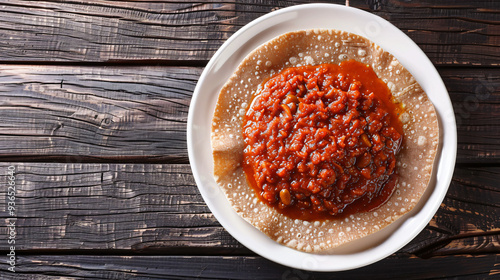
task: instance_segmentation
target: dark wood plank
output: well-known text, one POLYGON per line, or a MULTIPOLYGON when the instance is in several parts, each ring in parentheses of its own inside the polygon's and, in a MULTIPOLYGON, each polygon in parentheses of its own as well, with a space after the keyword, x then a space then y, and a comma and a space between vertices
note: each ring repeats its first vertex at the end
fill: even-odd
MULTIPOLYGON (((0 2, 0 51, 0 61, 76 62, 152 61, 179 61, 203 64, 212 56, 222 43, 244 25, 273 10, 299 4, 318 2, 313 0, 293 1, 263 1, 254 0, 243 3, 236 1, 161 2, 157 1, 35 1, 10 0, 0 2)), ((412 2, 404 1, 372 1, 359 0, 350 1, 350 5, 375 13, 395 24, 411 37, 437 65, 468 65, 499 66, 500 56, 497 51, 500 44, 499 7, 495 1, 440 1, 439 6, 427 1, 412 2)), ((345 1, 333 0, 329 3, 345 4, 345 1)))
MULTIPOLYGON (((188 165, 95 164, 15 163, 17 193, 16 200, 18 237, 16 241, 16 248, 21 251, 47 249, 100 250, 132 250, 137 251, 164 249, 164 251, 193 247, 201 251, 205 248, 220 248, 223 252, 234 248, 243 249, 220 225, 208 209, 196 187, 188 165)), ((6 172, 9 165, 2 163, 0 167, 0 183, 7 184, 6 172)), ((1 188, 0 200, 5 202, 7 188, 1 188)), ((8 211, 0 211, 0 218, 10 218, 8 211)), ((0 240, 1 248, 7 248, 7 239, 0 240)), ((6 234, 7 227, 1 227, 0 234, 6 234)))
POLYGON ((500 158, 500 72, 497 68, 474 71, 467 69, 440 68, 439 71, 448 90, 452 101, 457 123, 458 144, 457 163, 498 163, 500 158))
POLYGON ((121 162, 150 161, 163 162, 168 161, 187 162, 186 138, 185 134, 189 101, 202 68, 164 67, 105 67, 25 66, 0 66, 0 144, 0 155, 5 161, 14 158, 25 161, 36 160, 46 161, 51 159, 67 162, 117 161, 121 162))
MULTIPOLYGON (((137 253, 163 253, 252 254, 222 228, 205 204, 196 187, 188 165, 136 164, 70 164, 48 163, 15 163, 17 192, 16 196, 17 222, 16 250, 24 253, 34 250, 64 250, 68 252, 95 250, 121 251, 126 250, 137 253)), ((455 254, 500 252, 500 219, 500 188, 497 183, 500 176, 500 167, 458 168, 445 201, 427 228, 399 253, 426 257, 455 254)), ((0 163, 0 182, 7 186, 7 163, 0 163)), ((0 200, 6 202, 6 189, 0 189, 0 200)), ((0 248, 8 248, 7 239, 0 239, 0 248)), ((0 227, 0 236, 7 236, 7 227, 0 227)), ((0 218, 9 218, 8 211, 0 211, 0 218)))
POLYGON ((422 257, 428 257, 442 255, 451 255, 458 252, 467 253, 481 252, 483 253, 500 252, 500 206, 500 188, 497 183, 500 178, 500 167, 457 167, 447 195, 437 213, 426 228, 418 237, 405 247, 403 251, 409 252, 422 257))
POLYGON ((441 1, 437 2, 430 0, 419 1, 391 0, 350 0, 351 5, 374 13, 386 19, 398 27, 418 44, 436 65, 483 65, 496 66, 500 65, 500 58, 498 50, 500 43, 500 30, 499 26, 500 18, 500 6, 497 1, 441 1), (481 53, 476 52, 481 49, 481 53))
MULTIPOLYGON (((497 279, 500 273, 499 266, 500 255, 473 255, 441 257, 428 259, 401 257, 390 257, 368 266, 350 271, 321 273, 291 268, 276 264, 260 257, 244 256, 219 257, 215 256, 113 256, 91 255, 39 255, 19 256, 16 268, 16 273, 3 272, 2 279, 10 280, 29 279, 61 279, 61 277, 71 277, 71 279, 257 279, 262 280, 281 279, 285 280, 332 279, 406 279, 410 280, 427 279, 497 279)), ((9 266, 4 262, 0 262, 0 269, 5 272, 9 266)))
MULTIPOLYGON (((168 162, 187 163, 186 126, 188 108, 194 87, 202 69, 197 67, 95 67, 2 65, 0 71, 0 161, 53 161, 78 163, 83 162, 150 162, 163 163, 168 162)), ((500 162, 500 70, 464 69, 441 68, 440 72, 450 93, 458 122, 458 163, 483 163, 500 162)))

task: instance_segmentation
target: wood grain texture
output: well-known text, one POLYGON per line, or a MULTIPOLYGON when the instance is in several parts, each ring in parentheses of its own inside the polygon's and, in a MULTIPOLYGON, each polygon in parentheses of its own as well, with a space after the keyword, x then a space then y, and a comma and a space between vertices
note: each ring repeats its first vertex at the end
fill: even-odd
POLYGON ((458 163, 498 163, 500 159, 500 69, 496 68, 474 71, 469 69, 441 68, 439 71, 450 95, 454 110, 457 126, 458 143, 457 160, 458 163))
MULTIPOLYGON (((0 144, 0 161, 54 161, 74 163, 92 162, 187 163, 186 128, 188 108, 194 88, 203 68, 196 67, 143 67, 137 66, 123 67, 39 66, 0 65, 0 144)), ((451 96, 458 125, 458 163, 477 163, 498 162, 500 155, 500 70, 492 69, 486 72, 476 69, 440 68, 440 72, 451 96)))
POLYGON ((65 162, 100 161, 112 160, 130 162, 151 160, 159 162, 180 160, 187 163, 186 138, 186 125, 189 102, 197 80, 201 72, 201 68, 163 67, 109 67, 11 66, 0 66, 0 117, 3 121, 0 125, 0 156, 7 160, 13 157, 23 160, 57 160, 65 162))
POLYGON ((457 167, 448 192, 439 210, 424 231, 411 243, 403 249, 421 257, 428 257, 440 255, 451 255, 458 252, 465 253, 474 253, 474 251, 480 251, 484 253, 500 252, 500 207, 500 189, 498 182, 500 167, 457 167), (491 223, 485 222, 491 218, 491 223))
MULTIPOLYGON (((28 163, 16 164, 17 206, 17 233, 16 248, 21 251, 46 249, 93 250, 132 250, 137 252, 152 249, 164 249, 164 253, 180 248, 197 248, 200 252, 205 248, 219 248, 226 251, 234 247, 242 248, 219 224, 205 204, 195 185, 189 165, 96 164, 63 164, 28 163)), ((2 175, 0 180, 2 184, 7 182, 7 178, 3 175, 9 165, 1 164, 2 175)), ((2 189, 1 205, 5 205, 6 190, 2 189)), ((7 248, 7 239, 0 240, 0 248, 7 248)), ((8 212, 1 211, 0 218, 8 218, 8 212)), ((0 232, 6 234, 7 227, 1 227, 0 232)))
MULTIPOLYGON (((350 0, 350 5, 371 12, 388 20, 414 40, 437 67, 450 93, 458 126, 458 162, 448 194, 428 226, 412 241, 392 256, 366 267, 341 273, 316 273, 284 267, 256 255, 233 238, 217 221, 204 202, 196 186, 188 163, 186 145, 186 124, 188 108, 195 85, 206 63, 223 43, 245 24, 273 10, 299 4, 317 2, 310 0, 189 1, 118 1, 96 0, 46 1, 0 0, 0 164, 0 186, 7 186, 6 170, 9 165, 16 166, 16 252, 17 256, 16 273, 9 273, 5 257, 7 238, 0 238, 0 251, 5 254, 0 266, 0 279, 302 279, 498 279, 500 275, 500 123, 500 6, 497 1, 440 1, 350 0)), ((7 187, 0 189, 0 219, 7 223, 7 187)), ((313 257, 304 261, 305 268, 318 265, 313 257)), ((0 235, 6 237, 8 228, 2 225, 0 235)), ((376 26, 367 26, 365 31, 376 32, 376 26)), ((330 0, 325 2, 344 4, 345 1, 330 0)))
POLYGON ((471 66, 480 65, 498 66, 500 61, 498 49, 500 45, 500 30, 499 26, 500 20, 500 7, 496 1, 439 1, 439 5, 433 0, 421 1, 373 0, 350 0, 351 5, 374 13, 389 21, 399 28, 418 44, 435 65, 467 65, 471 66), (475 52, 481 50, 481 55, 475 52), (485 59, 489 61, 484 63, 485 59))
MULTIPOLYGON (((238 1, 199 1, 195 2, 183 1, 170 2, 148 1, 37 1, 5 0, 0 2, 0 43, 0 61, 84 62, 149 61, 179 61, 203 64, 211 57, 224 41, 247 23, 273 10, 299 4, 318 2, 313 0, 297 1, 265 1, 253 0, 242 3, 238 1)), ((440 1, 439 6, 427 1, 415 2, 384 0, 350 1, 350 5, 372 12, 388 20, 407 34, 421 47, 436 65, 499 66, 500 56, 497 51, 500 44, 499 7, 495 1, 440 1)), ((377 26, 366 26, 367 32, 378 32, 377 26)), ((327 2, 345 5, 345 1, 332 0, 327 2)))
MULTIPOLYGON (((211 256, 113 256, 91 255, 40 255, 20 256, 18 260, 19 264, 16 273, 5 274, 2 278, 8 280, 38 280, 61 279, 61 277, 71 277, 68 279, 222 279, 297 280, 330 279, 404 279, 412 280, 427 279, 498 279, 500 272, 498 266, 500 262, 500 254, 474 256, 468 255, 442 258, 424 259, 404 257, 391 257, 365 267, 350 271, 324 273, 288 268, 256 256, 231 256, 222 258, 211 256)), ((304 267, 313 267, 317 264, 314 259, 305 260, 304 267)), ((7 270, 6 263, 0 262, 0 270, 7 270)))
MULTIPOLYGON (((119 164, 16 163, 17 200, 17 230, 16 249, 22 252, 50 250, 82 251, 89 250, 129 250, 136 253, 169 252, 183 253, 202 252, 206 254, 251 254, 222 228, 205 204, 196 187, 188 165, 119 164)), ((399 253, 426 257, 472 253, 500 253, 500 220, 500 190, 496 179, 500 174, 500 167, 478 168, 458 168, 445 201, 427 228, 399 253)), ((6 190, 0 190, 0 202, 5 203, 6 190)), ((8 239, 0 239, 0 248, 6 248, 8 239)), ((7 227, 1 227, 0 236, 7 236, 7 227)), ((1 163, 0 170, 7 170, 8 163, 1 163)), ((0 181, 6 185, 7 178, 2 173, 0 181)), ((9 218, 6 211, 0 213, 0 218, 9 218)))

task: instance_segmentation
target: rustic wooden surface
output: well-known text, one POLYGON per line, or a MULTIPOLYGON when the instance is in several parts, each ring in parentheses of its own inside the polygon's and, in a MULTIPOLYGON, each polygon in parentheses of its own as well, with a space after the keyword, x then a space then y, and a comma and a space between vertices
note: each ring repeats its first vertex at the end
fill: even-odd
POLYGON ((0 279, 9 279, 234 279, 495 279, 500 277, 500 54, 500 3, 496 1, 400 1, 384 0, 350 1, 350 5, 382 16, 401 29, 421 47, 438 69, 450 93, 458 125, 458 144, 457 165, 449 191, 439 210, 429 224, 412 242, 390 257, 364 268, 338 273, 316 273, 284 267, 259 257, 236 241, 220 225, 205 204, 194 182, 187 157, 186 138, 186 120, 192 92, 204 66, 222 43, 246 23, 275 9, 312 1, 183 1, 36 1, 0 0, 0 185, 0 217, 7 222, 0 229, 0 279), (17 203, 16 242, 16 273, 9 272, 6 255, 9 251, 7 220, 7 168, 16 166, 17 203))

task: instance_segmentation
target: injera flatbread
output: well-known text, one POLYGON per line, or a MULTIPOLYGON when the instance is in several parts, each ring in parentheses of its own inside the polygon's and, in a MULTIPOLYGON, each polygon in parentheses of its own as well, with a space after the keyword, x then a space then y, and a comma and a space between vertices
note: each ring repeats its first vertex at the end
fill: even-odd
POLYGON ((241 217, 277 242, 298 250, 308 252, 322 252, 381 230, 412 209, 422 196, 429 183, 439 140, 439 130, 437 117, 434 107, 421 87, 407 70, 390 54, 367 39, 347 32, 332 30, 305 30, 283 34, 257 48, 246 57, 221 90, 213 118, 211 139, 214 159, 214 177, 232 206, 241 217), (291 67, 329 63, 336 64, 349 59, 353 59, 371 66, 380 79, 386 82, 396 101, 403 103, 404 112, 399 116, 403 124, 404 140, 398 156, 396 171, 399 175, 399 180, 394 193, 387 203, 372 212, 357 213, 346 218, 309 222, 287 217, 258 199, 252 188, 247 182, 242 166, 244 143, 242 136, 242 126, 243 118, 255 92, 264 81, 285 69, 291 67))

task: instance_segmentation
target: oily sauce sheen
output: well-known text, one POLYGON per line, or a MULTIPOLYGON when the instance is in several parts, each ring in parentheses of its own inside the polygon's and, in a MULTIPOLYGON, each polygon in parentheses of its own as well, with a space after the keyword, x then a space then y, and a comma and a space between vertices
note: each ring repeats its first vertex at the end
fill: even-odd
POLYGON ((248 180, 260 198, 281 213, 295 219, 318 220, 341 217, 352 213, 369 211, 378 207, 390 198, 397 182, 397 176, 394 172, 396 164, 396 156, 403 140, 403 128, 398 116, 403 109, 391 100, 391 94, 385 83, 378 78, 371 67, 350 59, 338 65, 328 64, 287 68, 264 83, 256 94, 244 118, 243 133, 245 144, 243 166, 248 180))

